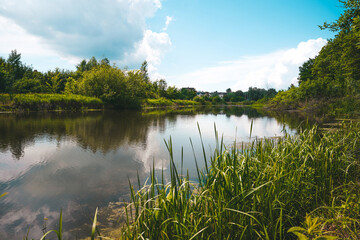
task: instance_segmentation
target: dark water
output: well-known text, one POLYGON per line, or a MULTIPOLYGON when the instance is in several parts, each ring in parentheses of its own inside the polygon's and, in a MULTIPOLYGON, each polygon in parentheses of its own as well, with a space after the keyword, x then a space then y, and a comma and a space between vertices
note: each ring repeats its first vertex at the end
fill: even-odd
POLYGON ((137 172, 144 181, 153 163, 156 169, 166 169, 168 165, 168 154, 164 142, 171 136, 176 159, 180 158, 182 146, 184 150, 184 168, 190 170, 190 175, 195 177, 195 166, 189 138, 193 141, 197 158, 202 160, 202 155, 197 123, 201 129, 205 147, 209 153, 215 146, 214 122, 219 132, 219 136, 223 135, 226 144, 231 144, 236 136, 237 142, 248 141, 251 121, 253 121, 252 137, 266 137, 283 136, 283 128, 290 133, 295 133, 294 127, 299 124, 299 120, 288 116, 267 116, 253 109, 248 109, 232 107, 224 109, 203 109, 199 110, 189 109, 181 111, 158 111, 150 112, 130 111, 70 113, 0 114, 0 193, 9 192, 7 196, 0 199, 0 239, 22 239, 30 227, 29 237, 38 238, 42 235, 42 229, 45 221, 48 230, 57 227, 60 209, 63 211, 63 225, 66 236, 72 239, 89 235, 91 220, 97 207, 105 207, 111 202, 127 200, 129 196, 128 179, 135 182, 137 172))

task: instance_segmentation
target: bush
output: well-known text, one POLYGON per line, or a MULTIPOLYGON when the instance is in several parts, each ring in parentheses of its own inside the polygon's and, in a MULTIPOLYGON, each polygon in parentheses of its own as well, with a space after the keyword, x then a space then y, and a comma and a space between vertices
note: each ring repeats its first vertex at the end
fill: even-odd
POLYGON ((66 87, 66 92, 77 93, 87 96, 99 98, 107 105, 113 106, 119 108, 133 108, 140 107, 142 100, 145 99, 150 91, 151 85, 144 77, 141 71, 130 71, 125 73, 120 69, 106 65, 95 67, 90 70, 83 73, 83 77, 78 81, 70 79, 66 87))

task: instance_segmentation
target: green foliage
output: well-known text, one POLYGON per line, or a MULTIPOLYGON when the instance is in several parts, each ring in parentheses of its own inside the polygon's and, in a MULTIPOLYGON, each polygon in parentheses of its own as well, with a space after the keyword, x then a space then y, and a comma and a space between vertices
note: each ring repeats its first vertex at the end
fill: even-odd
POLYGON ((294 86, 292 86, 286 91, 279 91, 275 97, 270 101, 270 105, 275 108, 288 108, 293 109, 298 107, 298 103, 299 97, 298 90, 299 89, 294 86))
POLYGON ((265 89, 253 87, 250 87, 246 93, 244 93, 245 98, 246 100, 255 101, 259 100, 263 98, 271 98, 275 96, 276 94, 277 93, 275 89, 271 88, 267 90, 265 89))
POLYGON ((13 109, 22 110, 28 110, 32 111, 43 110, 71 110, 94 109, 103 108, 103 102, 99 99, 91 97, 87 97, 78 95, 51 94, 16 94, 13 98, 12 103, 13 109))
POLYGON ((163 79, 159 79, 161 80, 154 81, 153 84, 153 91, 160 97, 166 97, 166 93, 167 85, 166 81, 163 79))
POLYGON ((145 106, 148 107, 159 107, 170 106, 174 106, 174 102, 168 99, 163 98, 160 98, 156 99, 146 99, 146 101, 144 103, 145 106))
POLYGON ((249 88, 249 91, 244 93, 240 90, 234 92, 228 89, 226 93, 221 93, 221 95, 217 92, 211 94, 207 93, 203 96, 197 97, 197 91, 192 87, 178 89, 174 86, 168 86, 165 80, 162 79, 151 82, 148 73, 148 63, 144 61, 139 70, 122 70, 113 65, 112 67, 109 60, 105 58, 99 61, 94 56, 88 60, 84 59, 76 66, 76 72, 57 69, 43 73, 39 72, 21 63, 21 55, 15 51, 12 51, 7 60, 0 57, 0 93, 9 93, 13 94, 22 93, 32 93, 71 94, 82 95, 101 99, 107 108, 138 108, 143 105, 146 106, 172 106, 219 104, 223 104, 227 102, 238 102, 246 100, 249 103, 263 98, 267 99, 273 97, 276 93, 275 89, 271 89, 267 90, 258 88, 249 88), (147 101, 144 100, 148 98, 152 99, 161 98, 157 102, 153 100, 147 101), (166 102, 162 98, 170 100, 166 102), (188 100, 189 102, 177 100, 188 100))
POLYGON ((181 95, 180 90, 179 90, 175 87, 173 86, 171 86, 167 88, 166 93, 166 98, 171 99, 180 99, 181 97, 181 95))
POLYGON ((147 97, 147 91, 150 87, 150 84, 144 79, 142 71, 129 71, 125 73, 121 70, 115 67, 105 66, 97 66, 83 73, 81 78, 77 81, 71 78, 65 87, 67 92, 78 93, 87 96, 100 98, 105 104, 114 106, 115 107, 140 107, 141 101, 147 97))
POLYGON ((23 77, 23 78, 16 81, 13 86, 13 91, 17 93, 39 93, 43 92, 43 87, 41 83, 41 80, 37 79, 30 79, 26 77, 23 77))
POLYGON ((173 102, 177 105, 182 106, 195 105, 199 105, 199 103, 195 101, 191 100, 173 100, 173 102))
POLYGON ((288 230, 289 233, 293 233, 297 236, 299 240, 307 240, 312 239, 317 240, 338 239, 337 237, 328 235, 328 233, 319 227, 321 227, 321 222, 319 222, 319 218, 313 218, 309 215, 307 216, 306 217, 305 224, 305 228, 301 227, 293 227, 288 230))
POLYGON ((212 95, 211 100, 212 104, 216 105, 217 104, 221 104, 223 102, 221 98, 217 95, 213 96, 212 95))
POLYGON ((335 22, 331 23, 330 24, 326 22, 321 26, 319 26, 321 30, 322 29, 330 29, 331 31, 338 32, 347 33, 352 30, 351 29, 353 25, 354 21, 354 19, 360 15, 360 1, 358 0, 340 0, 338 1, 344 5, 342 6, 346 9, 344 11, 339 18, 335 22))
POLYGON ((313 78, 312 72, 312 68, 314 64, 314 59, 311 59, 311 57, 308 61, 304 62, 302 66, 299 67, 299 76, 298 78, 299 84, 313 78))
POLYGON ((206 103, 206 101, 204 97, 196 96, 195 96, 193 100, 201 104, 201 105, 205 105, 206 103))
POLYGON ((94 68, 101 66, 110 66, 110 62, 109 59, 105 58, 99 61, 93 56, 88 62, 86 59, 83 59, 76 67, 78 72, 83 72, 91 70, 94 68))
MULTIPOLYGON (((61 70, 57 68, 53 71, 49 71, 45 73, 41 73, 26 66, 21 63, 21 55, 15 51, 12 51, 7 60, 0 58, 0 92, 13 93, 56 93, 79 94, 86 96, 100 98, 107 106, 114 107, 139 107, 144 99, 150 96, 155 96, 152 85, 149 79, 147 71, 147 64, 145 61, 140 71, 123 71, 114 66, 110 66, 110 61, 106 58, 99 61, 93 56, 89 61, 84 60, 78 65, 76 72, 61 70)), ((39 107, 41 110, 44 106, 39 107)), ((32 105, 30 109, 34 109, 32 105)))
POLYGON ((143 106, 146 107, 155 107, 176 106, 187 106, 198 105, 200 104, 196 101, 188 100, 171 100, 164 98, 160 98, 156 99, 146 99, 144 102, 143 106))
MULTIPOLYGON (((164 179, 157 180, 154 169, 150 174, 150 184, 146 185, 136 193, 131 185, 131 203, 126 205, 127 223, 123 230, 123 239, 291 239, 294 233, 305 239, 333 239, 322 227, 334 226, 334 221, 328 225, 325 221, 309 217, 306 213, 332 206, 342 204, 343 193, 336 189, 349 189, 356 187, 360 170, 358 162, 358 152, 360 140, 359 126, 343 125, 342 129, 335 132, 319 133, 316 127, 301 131, 299 135, 292 137, 288 135, 279 140, 263 139, 250 143, 247 148, 238 149, 235 144, 233 149, 227 149, 221 140, 217 140, 217 145, 208 167, 203 170, 198 169, 198 183, 192 183, 187 173, 183 174, 175 166, 171 141, 167 145, 170 155, 170 178, 168 184, 164 184, 164 179), (293 227, 302 224, 303 219, 306 219, 305 228, 293 227)), ((348 224, 347 233, 359 234, 357 225, 348 224)), ((349 216, 345 211, 337 213, 349 216)), ((205 164, 208 158, 204 152, 205 164)), ((340 224, 347 224, 344 220, 340 224)))
POLYGON ((196 90, 193 88, 182 88, 181 91, 181 96, 182 94, 181 98, 184 99, 189 100, 193 99, 196 95, 196 90))
POLYGON ((140 69, 141 74, 143 79, 144 79, 145 82, 149 83, 150 81, 150 79, 148 73, 148 65, 147 61, 144 61, 141 66, 140 69))

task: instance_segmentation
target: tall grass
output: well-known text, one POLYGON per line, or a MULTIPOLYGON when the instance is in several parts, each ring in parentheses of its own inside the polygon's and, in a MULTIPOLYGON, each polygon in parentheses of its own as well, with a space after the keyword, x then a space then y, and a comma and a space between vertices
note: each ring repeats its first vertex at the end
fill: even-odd
POLYGON ((157 99, 146 99, 143 104, 143 107, 161 107, 170 106, 174 107, 181 106, 190 106, 199 105, 201 104, 197 102, 192 100, 172 100, 164 98, 159 98, 157 99))
MULTIPOLYGON (((177 168, 174 159, 171 139, 166 143, 170 156, 170 181, 166 184, 163 170, 159 180, 156 176, 154 166, 150 172, 149 183, 142 187, 139 177, 137 185, 140 190, 136 191, 130 180, 131 201, 125 205, 126 221, 122 229, 120 239, 297 239, 357 239, 360 235, 360 201, 359 197, 360 189, 360 124, 355 125, 350 123, 335 131, 321 132, 315 127, 303 130, 296 136, 285 135, 281 140, 267 139, 257 139, 245 148, 238 148, 236 143, 230 148, 226 147, 214 129, 217 139, 216 148, 209 161, 203 144, 203 159, 205 163, 205 169, 197 169, 198 182, 190 182, 189 173, 183 171, 183 158, 181 162, 181 169, 177 168)), ((91 239, 102 238, 96 226, 96 211, 91 232, 91 239)), ((59 240, 62 240, 62 214, 60 214, 59 230, 51 230, 42 237, 55 232, 59 240)), ((194 153, 194 160, 197 167, 198 163, 194 153)), ((200 139, 202 143, 201 131, 199 127, 200 139)))
MULTIPOLYGON (((346 236, 359 234, 359 216, 356 216, 356 211, 360 211, 360 200, 353 197, 349 202, 349 196, 359 195, 359 177, 360 170, 359 161, 360 137, 359 126, 343 126, 341 130, 334 132, 320 133, 316 127, 304 130, 295 136, 286 135, 282 140, 261 139, 254 141, 247 149, 225 148, 221 138, 208 165, 202 170, 198 169, 198 183, 190 182, 188 174, 182 175, 175 166, 171 141, 167 145, 170 155, 170 183, 164 184, 164 178, 156 179, 154 169, 150 174, 150 183, 136 192, 131 185, 131 203, 126 206, 127 216, 127 223, 123 230, 123 239, 290 239, 296 235, 287 231, 292 227, 300 226, 308 214, 317 214, 322 220, 321 230, 332 230, 331 234, 346 236), (347 208, 348 212, 342 211, 348 222, 341 221, 349 230, 342 234, 329 212, 334 211, 338 213, 338 206, 347 208)), ((203 158, 206 162, 206 153, 203 158)))
POLYGON ((7 94, 0 94, 0 107, 2 105, 7 107, 7 109, 18 110, 27 110, 31 111, 46 110, 71 110, 92 109, 96 109, 103 108, 103 103, 100 99, 96 98, 83 96, 79 95, 69 94, 17 94, 11 97, 7 94))

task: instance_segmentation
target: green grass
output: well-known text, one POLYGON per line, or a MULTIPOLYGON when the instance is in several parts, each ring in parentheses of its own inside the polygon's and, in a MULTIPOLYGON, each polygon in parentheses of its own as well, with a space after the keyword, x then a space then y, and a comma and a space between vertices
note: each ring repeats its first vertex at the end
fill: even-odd
POLYGON ((53 110, 73 110, 92 109, 96 109, 103 108, 103 103, 100 99, 96 98, 70 94, 18 94, 10 96, 9 94, 0 94, 0 104, 5 108, 10 110, 21 111, 30 111, 53 110))
POLYGON ((143 104, 143 107, 163 107, 170 106, 174 107, 181 106, 186 106, 201 105, 198 102, 190 100, 172 100, 164 98, 160 98, 156 99, 146 99, 143 104))
POLYGON ((199 105, 201 104, 197 102, 192 100, 173 100, 173 101, 176 105, 183 106, 195 105, 199 105))
MULTIPOLYGON (((171 138, 166 144, 170 155, 170 180, 166 184, 163 170, 159 179, 156 176, 154 168, 150 173, 148 184, 141 186, 138 178, 138 192, 129 181, 132 200, 125 205, 126 221, 118 238, 123 239, 323 239, 356 239, 360 234, 360 201, 359 197, 360 189, 360 124, 344 124, 335 131, 322 132, 315 127, 303 130, 298 135, 292 136, 287 135, 281 139, 258 139, 242 148, 236 142, 232 148, 225 147, 222 140, 217 138, 216 148, 209 159, 202 144, 204 169, 197 168, 198 182, 190 182, 189 173, 175 167, 171 138)), ((95 239, 96 213, 90 238, 95 239)), ((54 231, 58 237, 62 229, 54 231)), ((194 160, 197 167, 199 162, 194 155, 194 160)), ((199 127, 200 141, 202 141, 199 127)))
POLYGON ((173 106, 175 105, 171 100, 163 98, 159 98, 157 99, 146 99, 144 103, 143 104, 144 107, 158 107, 169 106, 173 106))
POLYGON ((360 132, 358 127, 345 126, 336 132, 319 133, 316 127, 302 131, 299 135, 292 137, 288 135, 278 141, 267 139, 261 139, 252 143, 250 147, 245 149, 226 149, 220 140, 209 165, 203 170, 198 170, 198 183, 190 183, 188 175, 183 176, 176 168, 173 160, 171 142, 167 144, 170 154, 170 163, 171 183, 164 184, 163 179, 157 181, 153 170, 150 177, 151 182, 136 193, 131 186, 132 201, 127 207, 127 224, 123 230, 123 239, 288 239, 295 238, 295 230, 287 232, 293 227, 302 225, 309 213, 318 223, 314 224, 317 232, 313 229, 304 235, 310 239, 323 235, 336 235, 340 238, 359 236, 359 226, 360 199, 353 197, 359 194, 359 166, 360 132))

